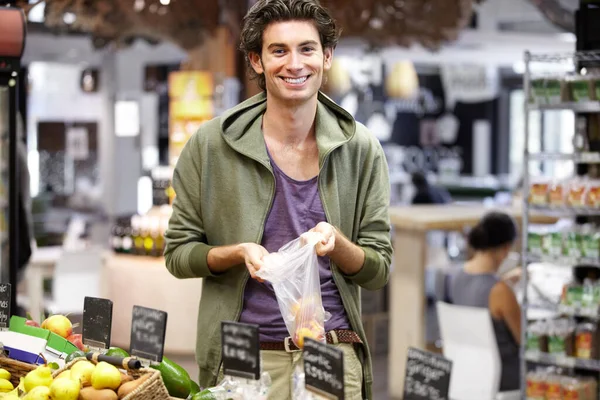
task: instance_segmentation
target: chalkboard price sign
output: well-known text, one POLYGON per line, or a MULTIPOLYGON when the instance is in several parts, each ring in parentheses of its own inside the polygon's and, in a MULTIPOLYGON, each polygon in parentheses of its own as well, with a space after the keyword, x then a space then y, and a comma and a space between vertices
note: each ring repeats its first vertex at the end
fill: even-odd
POLYGON ((441 356, 425 351, 409 347, 406 368, 406 373, 404 387, 404 400, 448 400, 450 380, 452 365, 451 361, 441 356))
POLYGON ((91 348, 104 350, 110 348, 112 321, 113 303, 111 300, 91 297, 85 297, 84 301, 82 337, 84 345, 91 348))
POLYGON ((248 324, 223 321, 221 325, 222 343, 223 373, 227 375, 256 380, 260 379, 260 358, 259 335, 259 326, 254 324, 248 324))
POLYGON ((11 316, 11 286, 9 283, 0 284, 0 329, 8 328, 10 316, 11 316))
POLYGON ((306 338, 304 342, 303 354, 305 377, 305 385, 307 389, 327 398, 342 400, 344 399, 344 374, 343 351, 334 347, 306 338))
POLYGON ((138 358, 160 363, 163 357, 164 345, 166 332, 167 316, 167 312, 139 306, 133 306, 130 346, 130 354, 138 358))

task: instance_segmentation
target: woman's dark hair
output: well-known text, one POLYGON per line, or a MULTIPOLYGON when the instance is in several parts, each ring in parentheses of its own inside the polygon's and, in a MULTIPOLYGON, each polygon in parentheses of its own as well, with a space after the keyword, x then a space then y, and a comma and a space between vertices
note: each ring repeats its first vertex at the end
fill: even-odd
POLYGON ((263 34, 268 25, 272 23, 297 20, 313 22, 319 33, 321 44, 324 49, 328 48, 335 49, 339 40, 340 32, 334 20, 326 9, 320 5, 319 0, 260 0, 253 5, 244 18, 242 30, 240 36, 240 48, 243 52, 252 78, 257 80, 259 86, 262 90, 266 89, 264 74, 257 74, 250 63, 249 54, 254 53, 261 55, 263 42, 263 34))
POLYGON ((506 245, 511 244, 517 238, 517 227, 512 217, 504 213, 498 212, 490 212, 484 216, 480 222, 471 230, 468 236, 469 245, 475 250, 488 250, 497 248, 506 245))

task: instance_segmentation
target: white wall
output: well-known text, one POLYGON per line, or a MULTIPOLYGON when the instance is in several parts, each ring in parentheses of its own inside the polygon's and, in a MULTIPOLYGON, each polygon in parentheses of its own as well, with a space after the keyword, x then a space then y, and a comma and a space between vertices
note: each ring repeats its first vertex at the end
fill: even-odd
MULTIPOLYGON (((23 62, 27 64, 43 61, 51 63, 33 64, 32 89, 30 95, 29 138, 37 137, 36 125, 38 120, 90 120, 99 122, 100 177, 105 211, 111 215, 133 212, 137 211, 137 181, 142 171, 141 149, 156 146, 157 136, 157 95, 143 92, 144 65, 155 63, 178 63, 186 55, 173 45, 165 44, 152 46, 139 42, 130 48, 116 52, 108 50, 94 51, 87 37, 58 37, 47 35, 32 34, 28 36, 23 62), (117 138, 114 134, 114 100, 129 99, 140 102, 140 136, 136 138, 117 138), (100 91, 96 94, 83 94, 79 88, 80 71, 91 65, 100 69, 100 91)), ((31 153, 32 167, 36 168, 35 153, 31 153)), ((36 144, 34 139, 30 143, 30 149, 35 149, 36 144)))

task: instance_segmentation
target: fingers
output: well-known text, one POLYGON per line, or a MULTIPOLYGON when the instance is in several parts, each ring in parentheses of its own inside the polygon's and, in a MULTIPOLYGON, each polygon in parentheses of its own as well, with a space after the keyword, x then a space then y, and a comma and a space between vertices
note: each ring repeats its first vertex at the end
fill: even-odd
POLYGON ((251 277, 256 280, 260 282, 264 282, 265 281, 256 275, 258 269, 259 271, 261 266, 259 262, 254 263, 251 261, 247 261, 246 265, 251 277))
POLYGON ((324 256, 330 253, 335 247, 335 235, 332 234, 326 239, 316 245, 316 251, 318 256, 324 256))

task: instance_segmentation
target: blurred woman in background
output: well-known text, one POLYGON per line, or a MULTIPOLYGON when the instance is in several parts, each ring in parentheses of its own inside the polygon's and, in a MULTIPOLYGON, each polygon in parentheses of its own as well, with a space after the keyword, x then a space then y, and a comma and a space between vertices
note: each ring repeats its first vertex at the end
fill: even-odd
POLYGON ((450 296, 453 303, 457 305, 488 308, 491 315, 502 365, 502 370, 499 391, 519 390, 520 385, 519 347, 521 335, 521 311, 515 295, 511 287, 498 276, 498 269, 509 254, 517 236, 516 224, 508 214, 493 212, 486 215, 469 233, 468 242, 473 251, 473 257, 465 264, 463 268, 452 280, 450 291, 450 296))

